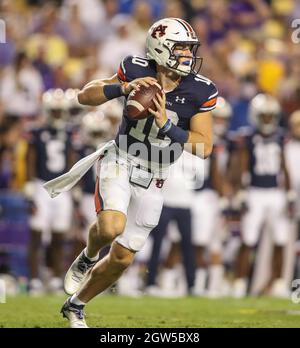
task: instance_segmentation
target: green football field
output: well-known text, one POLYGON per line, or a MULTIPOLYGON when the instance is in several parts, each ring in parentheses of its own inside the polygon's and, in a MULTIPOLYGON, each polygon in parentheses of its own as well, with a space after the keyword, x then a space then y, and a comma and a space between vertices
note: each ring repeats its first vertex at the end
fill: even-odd
MULTIPOLYGON (((200 298, 164 299, 145 297, 136 299, 112 295, 100 296, 86 307, 87 322, 90 327, 101 327, 105 328, 122 327, 126 328, 143 327, 161 328, 166 327, 200 328, 211 327, 287 327, 300 328, 300 304, 295 304, 288 300, 282 300, 266 298, 250 298, 239 300, 225 298, 216 300, 200 298)), ((12 298, 8 298, 6 304, 0 304, 0 327, 68 327, 67 321, 61 317, 59 311, 65 297, 61 296, 49 296, 37 298, 32 298, 24 295, 12 298)))

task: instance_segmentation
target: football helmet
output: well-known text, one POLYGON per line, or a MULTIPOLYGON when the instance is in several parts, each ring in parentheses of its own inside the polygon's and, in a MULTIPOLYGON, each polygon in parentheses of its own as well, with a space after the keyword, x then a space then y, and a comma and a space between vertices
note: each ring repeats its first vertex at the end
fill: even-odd
POLYGON ((65 96, 64 90, 60 89, 49 89, 43 94, 42 99, 42 106, 44 113, 46 117, 46 122, 55 128, 60 129, 64 128, 68 118, 69 114, 68 112, 69 108, 69 103, 65 96))
POLYGON ((79 103, 77 97, 77 95, 79 91, 78 89, 68 88, 65 92, 65 96, 67 100, 69 103, 69 109, 70 119, 71 123, 76 124, 80 124, 81 121, 83 116, 86 109, 86 107, 79 103))
POLYGON ((109 137, 110 133, 111 124, 109 120, 105 117, 104 113, 100 110, 95 110, 97 111, 92 111, 86 114, 82 119, 82 125, 83 135, 86 143, 91 146, 98 147, 102 143, 107 141, 109 137))
POLYGON ((213 128, 213 129, 215 136, 220 137, 224 136, 227 131, 229 126, 229 122, 232 116, 232 108, 230 104, 222 97, 218 97, 217 100, 216 108, 212 111, 212 115, 214 119, 213 128))
POLYGON ((265 135, 269 135, 273 133, 278 126, 281 114, 281 108, 279 103, 276 98, 268 94, 261 94, 263 93, 257 95, 252 99, 250 103, 249 110, 250 122, 265 135))
POLYGON ((189 23, 179 18, 164 18, 154 23, 148 31, 146 42, 146 50, 148 58, 154 60, 157 64, 173 71, 182 76, 185 76, 191 73, 197 74, 201 67, 202 58, 196 56, 197 50, 200 45, 200 42, 197 37, 195 32, 189 23), (185 56, 175 54, 174 51, 177 44, 189 45, 192 53, 192 57, 186 56, 188 60, 180 64, 179 59, 185 56), (199 66, 196 72, 196 66, 198 61, 200 62, 199 66))

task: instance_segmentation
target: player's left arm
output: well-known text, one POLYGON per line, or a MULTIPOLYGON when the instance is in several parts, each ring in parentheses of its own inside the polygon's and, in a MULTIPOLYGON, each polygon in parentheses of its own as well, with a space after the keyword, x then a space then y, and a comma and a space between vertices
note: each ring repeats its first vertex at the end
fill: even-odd
POLYGON ((211 154, 213 147, 213 125, 212 116, 210 111, 202 113, 198 113, 191 118, 190 127, 187 143, 191 145, 191 151, 193 154, 205 159, 211 154), (201 148, 200 153, 198 152, 201 148), (200 148, 199 146, 200 143, 200 148))

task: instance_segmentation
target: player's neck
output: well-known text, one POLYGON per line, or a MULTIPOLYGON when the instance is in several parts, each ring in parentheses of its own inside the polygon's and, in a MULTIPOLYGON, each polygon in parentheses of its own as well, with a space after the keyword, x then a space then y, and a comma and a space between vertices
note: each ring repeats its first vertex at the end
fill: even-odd
POLYGON ((158 81, 162 87, 165 92, 169 92, 173 90, 177 87, 181 80, 181 76, 180 76, 174 72, 164 68, 165 67, 158 66, 157 71, 157 77, 158 81))

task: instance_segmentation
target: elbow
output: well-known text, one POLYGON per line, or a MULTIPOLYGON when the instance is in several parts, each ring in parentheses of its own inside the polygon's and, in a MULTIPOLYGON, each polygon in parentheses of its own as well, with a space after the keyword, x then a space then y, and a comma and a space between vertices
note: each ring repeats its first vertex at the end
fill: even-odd
POLYGON ((211 154, 213 150, 213 144, 204 143, 204 144, 202 143, 200 147, 201 148, 198 148, 194 149, 193 154, 203 159, 207 159, 211 154))
POLYGON ((194 148, 192 152, 192 154, 202 159, 206 159, 211 155, 212 151, 212 146, 204 146, 204 149, 201 145, 201 149, 199 152, 199 148, 194 148))

